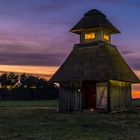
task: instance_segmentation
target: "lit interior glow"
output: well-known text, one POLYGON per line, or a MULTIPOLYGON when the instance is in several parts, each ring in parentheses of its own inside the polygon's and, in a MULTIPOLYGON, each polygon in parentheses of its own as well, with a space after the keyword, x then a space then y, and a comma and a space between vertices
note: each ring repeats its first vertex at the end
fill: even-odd
POLYGON ((104 34, 104 38, 105 40, 109 40, 109 35, 104 34))
POLYGON ((85 39, 88 40, 96 38, 95 37, 95 33, 93 32, 91 33, 85 33, 85 39))

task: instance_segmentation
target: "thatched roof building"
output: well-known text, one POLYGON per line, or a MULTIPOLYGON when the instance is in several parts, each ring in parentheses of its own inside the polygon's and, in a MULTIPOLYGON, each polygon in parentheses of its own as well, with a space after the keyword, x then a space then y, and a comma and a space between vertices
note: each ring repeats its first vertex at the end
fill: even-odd
POLYGON ((116 80, 129 82, 134 83, 136 83, 140 81, 125 61, 121 55, 116 47, 109 44, 102 41, 97 42, 88 44, 76 44, 73 49, 72 51, 66 60, 59 69, 53 76, 50 81, 58 82, 77 81, 84 81, 82 80, 88 81, 93 80, 97 81, 104 80, 102 81, 111 80, 116 80))
POLYGON ((113 26, 103 13, 95 9, 92 9, 86 13, 82 19, 71 29, 71 32, 75 33, 80 35, 80 44, 75 44, 72 51, 68 57, 62 65, 58 70, 52 77, 50 81, 60 83, 59 105, 59 109, 61 112, 66 111, 80 111, 86 109, 90 109, 99 111, 111 111, 122 110, 127 109, 129 102, 130 97, 131 99, 131 83, 139 83, 140 81, 131 69, 119 52, 116 46, 111 44, 111 34, 121 33, 115 26, 113 26))
POLYGON ((120 33, 120 32, 116 27, 112 25, 110 21, 107 19, 105 15, 98 10, 94 9, 91 10, 84 14, 84 17, 70 30, 71 32, 80 34, 80 32, 86 29, 86 30, 89 29, 98 28, 100 27, 105 28, 111 31, 112 34, 120 33))

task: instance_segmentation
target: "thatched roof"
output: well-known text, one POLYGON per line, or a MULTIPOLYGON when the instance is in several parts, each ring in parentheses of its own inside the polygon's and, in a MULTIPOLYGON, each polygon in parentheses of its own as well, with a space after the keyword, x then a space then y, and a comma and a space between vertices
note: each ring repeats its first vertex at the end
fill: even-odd
POLYGON ((96 81, 117 80, 129 82, 136 83, 140 82, 136 75, 135 75, 131 69, 120 54, 117 48, 110 44, 99 41, 101 42, 96 42, 84 44, 77 44, 72 51, 66 60, 59 69, 53 76, 50 81, 56 82, 71 81, 84 81, 86 80, 91 81, 89 80, 96 81))
POLYGON ((84 14, 84 16, 70 31, 74 33, 78 33, 78 34, 82 31, 86 29, 102 28, 104 28, 108 30, 113 34, 117 33, 121 33, 120 32, 117 28, 113 26, 103 13, 102 13, 99 11, 95 9, 93 9, 84 14))

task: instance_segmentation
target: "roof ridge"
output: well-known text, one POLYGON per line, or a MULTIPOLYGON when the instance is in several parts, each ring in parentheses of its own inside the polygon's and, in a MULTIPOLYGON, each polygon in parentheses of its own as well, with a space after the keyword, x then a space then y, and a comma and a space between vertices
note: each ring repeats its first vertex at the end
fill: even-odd
POLYGON ((80 18, 80 21, 69 31, 75 33, 80 34, 83 30, 92 29, 103 27, 108 30, 113 34, 120 33, 120 32, 106 17, 103 13, 96 9, 93 9, 84 14, 84 18, 83 16, 81 20, 80 18))

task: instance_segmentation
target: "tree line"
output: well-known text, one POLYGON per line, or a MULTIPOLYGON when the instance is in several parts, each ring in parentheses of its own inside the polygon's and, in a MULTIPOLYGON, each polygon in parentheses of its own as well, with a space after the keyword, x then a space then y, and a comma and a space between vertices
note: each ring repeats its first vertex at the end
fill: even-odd
POLYGON ((0 76, 0 100, 30 100, 53 99, 57 99, 58 97, 58 90, 59 90, 57 86, 53 83, 48 82, 46 79, 40 78, 36 76, 29 74, 24 73, 22 74, 18 74, 10 72, 11 73, 5 73, 0 76))

